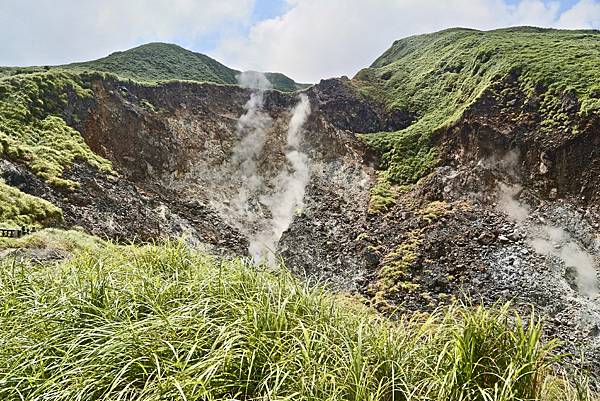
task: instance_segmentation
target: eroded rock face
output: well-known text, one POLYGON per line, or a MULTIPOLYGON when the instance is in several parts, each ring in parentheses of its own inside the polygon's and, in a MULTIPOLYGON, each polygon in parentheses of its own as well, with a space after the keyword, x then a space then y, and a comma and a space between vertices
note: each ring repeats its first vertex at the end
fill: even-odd
POLYGON ((226 225, 216 213, 198 202, 174 202, 176 195, 168 191, 157 193, 149 192, 120 177, 104 175, 86 164, 75 164, 64 176, 79 183, 79 187, 74 189, 52 187, 23 167, 5 160, 0 162, 0 176, 7 183, 25 192, 48 200, 62 209, 66 227, 79 226, 92 234, 104 238, 119 240, 127 243, 131 241, 146 241, 168 236, 177 237, 184 236, 192 242, 210 244, 227 251, 242 253, 247 247, 247 242, 243 236, 233 228, 225 229, 226 225))
POLYGON ((486 94, 466 112, 463 118, 447 130, 437 133, 435 140, 440 151, 439 167, 411 190, 399 196, 396 204, 379 217, 369 236, 372 248, 378 251, 378 264, 367 281, 366 295, 377 300, 383 291, 383 309, 400 305, 410 309, 429 309, 465 294, 488 303, 512 300, 525 311, 531 305, 546 318, 547 332, 568 342, 567 351, 577 353, 576 347, 582 347, 596 367, 600 368, 600 340, 598 327, 600 302, 597 280, 600 257, 600 215, 597 203, 600 185, 600 160, 597 153, 598 127, 597 117, 585 118, 577 114, 573 101, 566 101, 565 113, 569 113, 570 126, 563 131, 546 129, 534 100, 528 98, 513 87, 509 102, 492 92, 486 94), (587 273, 579 271, 586 265, 590 268, 587 273), (578 128, 577 134, 568 133, 574 127, 578 128), (390 276, 396 285, 386 283, 390 276))
MULTIPOLYGON (((83 226, 94 234, 116 238, 134 238, 145 239, 184 235, 191 241, 206 243, 237 254, 246 254, 249 240, 263 229, 257 222, 269 218, 270 211, 263 200, 273 192, 278 175, 288 169, 286 136, 292 110, 299 100, 298 95, 269 91, 263 93, 262 113, 268 118, 264 145, 255 164, 262 183, 261 192, 254 194, 249 204, 250 214, 242 218, 233 205, 243 183, 240 167, 231 161, 234 150, 241 143, 238 122, 253 91, 235 86, 203 85, 188 83, 171 83, 153 87, 127 85, 109 80, 93 81, 94 103, 72 106, 81 116, 74 125, 95 152, 111 160, 118 177, 110 177, 78 163, 65 175, 82 185, 79 189, 59 195, 39 180, 28 191, 51 200, 65 210, 66 224, 83 226)), ((409 123, 406 116, 386 115, 381 107, 369 103, 356 94, 347 81, 325 82, 306 91, 311 111, 303 127, 303 138, 298 149, 309 158, 310 174, 302 209, 296 211, 292 224, 283 235, 279 249, 292 270, 325 277, 341 288, 358 290, 372 261, 357 251, 354 241, 366 223, 370 188, 373 182, 375 158, 356 137, 356 132, 398 128, 409 123)))
POLYGON ((399 130, 407 127, 415 120, 415 116, 406 111, 396 110, 391 112, 385 111, 383 105, 361 96, 346 77, 323 80, 317 85, 311 88, 311 92, 319 104, 323 113, 335 128, 361 133, 368 133, 399 130))

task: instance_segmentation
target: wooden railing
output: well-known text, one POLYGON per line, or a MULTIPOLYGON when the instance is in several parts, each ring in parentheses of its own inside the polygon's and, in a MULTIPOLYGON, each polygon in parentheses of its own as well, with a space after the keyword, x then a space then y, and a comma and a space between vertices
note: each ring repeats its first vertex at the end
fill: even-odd
POLYGON ((16 229, 14 229, 0 228, 0 237, 8 237, 17 238, 28 234, 32 232, 33 230, 27 227, 23 226, 23 227, 16 229))

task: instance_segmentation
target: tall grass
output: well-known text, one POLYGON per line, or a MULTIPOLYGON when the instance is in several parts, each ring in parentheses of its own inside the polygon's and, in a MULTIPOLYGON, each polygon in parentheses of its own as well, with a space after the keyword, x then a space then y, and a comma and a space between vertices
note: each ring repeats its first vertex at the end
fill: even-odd
POLYGON ((550 399, 582 399, 565 380, 551 375, 553 343, 541 343, 541 324, 533 317, 523 320, 506 306, 489 309, 454 306, 430 315, 413 315, 393 322, 347 298, 301 282, 283 270, 276 274, 258 271, 239 260, 218 261, 202 253, 191 251, 178 242, 158 246, 130 247, 110 246, 57 265, 29 265, 3 261, 0 267, 0 399, 5 400, 481 400, 530 400, 546 395, 550 399))

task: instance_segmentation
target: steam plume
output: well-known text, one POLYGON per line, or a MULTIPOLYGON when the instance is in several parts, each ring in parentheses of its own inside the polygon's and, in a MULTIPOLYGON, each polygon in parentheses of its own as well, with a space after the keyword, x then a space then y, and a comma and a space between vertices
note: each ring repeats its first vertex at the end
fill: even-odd
POLYGON ((532 231, 536 234, 529 242, 532 247, 538 254, 557 257, 563 261, 566 267, 575 269, 577 288, 580 293, 585 296, 591 298, 596 296, 598 292, 598 283, 594 256, 587 252, 578 244, 573 239, 564 229, 548 225, 538 225, 533 227, 532 231))
MULTIPOLYGON (((565 267, 575 269, 577 288, 581 295, 592 298, 596 296, 599 290, 595 258, 575 241, 568 232, 561 228, 546 224, 537 224, 529 227, 529 244, 539 255, 557 257, 564 263, 565 267)), ((531 215, 531 211, 529 207, 518 200, 517 196, 521 191, 521 187, 517 185, 510 185, 499 183, 499 198, 498 207, 513 220, 519 223, 525 222, 531 215)))
POLYGON ((239 85, 244 88, 253 89, 261 91, 272 89, 272 85, 270 81, 266 77, 263 73, 254 71, 246 71, 236 75, 236 79, 239 85))
POLYGON ((262 73, 254 72, 242 72, 236 77, 240 86, 255 89, 250 98, 244 106, 245 113, 238 119, 236 133, 240 140, 233 149, 231 161, 240 173, 241 184, 237 195, 232 201, 232 206, 240 218, 247 218, 250 213, 250 203, 252 196, 260 191, 263 186, 263 180, 257 169, 257 162, 265 143, 266 133, 272 122, 271 117, 262 111, 264 104, 264 91, 271 88, 271 84, 262 73))
POLYGON ((310 113, 310 103, 306 94, 300 94, 298 104, 292 109, 286 137, 286 168, 268 186, 257 168, 272 120, 264 111, 264 91, 273 88, 263 73, 251 72, 243 72, 236 77, 240 86, 252 89, 251 97, 244 106, 245 112, 238 120, 236 131, 239 140, 233 149, 230 165, 239 173, 239 187, 236 194, 231 201, 232 208, 240 223, 250 235, 249 252, 255 263, 264 262, 272 266, 276 263, 274 252, 283 233, 290 225, 296 211, 302 208, 305 190, 310 178, 309 158, 300 149, 303 139, 303 126, 310 113), (261 206, 268 209, 268 218, 264 218, 260 210, 261 206), (268 191, 269 186, 274 189, 268 191))
POLYGON ((304 206, 303 201, 305 190, 310 178, 310 169, 308 156, 299 150, 303 139, 303 126, 310 113, 310 103, 306 94, 300 94, 298 103, 293 109, 287 133, 287 149, 286 154, 287 170, 279 174, 275 180, 275 192, 269 197, 262 200, 268 207, 272 217, 265 223, 263 229, 255 238, 251 239, 249 251, 255 263, 264 262, 270 265, 275 265, 275 258, 274 251, 284 231, 290 226, 295 212, 304 206))
POLYGON ((510 218, 516 222, 523 222, 530 216, 531 212, 530 208, 517 200, 517 196, 521 193, 522 187, 516 184, 510 185, 501 182, 497 184, 499 189, 498 203, 498 207, 510 218))

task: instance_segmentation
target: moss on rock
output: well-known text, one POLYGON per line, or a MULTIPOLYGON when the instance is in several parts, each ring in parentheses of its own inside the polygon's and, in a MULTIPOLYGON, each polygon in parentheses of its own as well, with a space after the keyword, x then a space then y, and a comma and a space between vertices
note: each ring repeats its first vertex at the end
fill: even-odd
POLYGON ((26 194, 15 188, 5 184, 4 182, 0 181, 0 226, 14 228, 24 225, 37 226, 44 226, 54 224, 61 222, 63 218, 62 211, 51 203, 42 199, 26 194))
POLYGON ((62 117, 69 104, 69 95, 84 98, 91 97, 92 93, 77 75, 64 72, 51 71, 50 72, 11 76, 0 80, 0 156, 24 163, 36 174, 52 184, 62 186, 75 186, 76 183, 62 178, 63 171, 72 164, 75 159, 82 160, 99 169, 108 172, 112 169, 110 162, 94 153, 87 145, 79 132, 67 125, 62 117))

